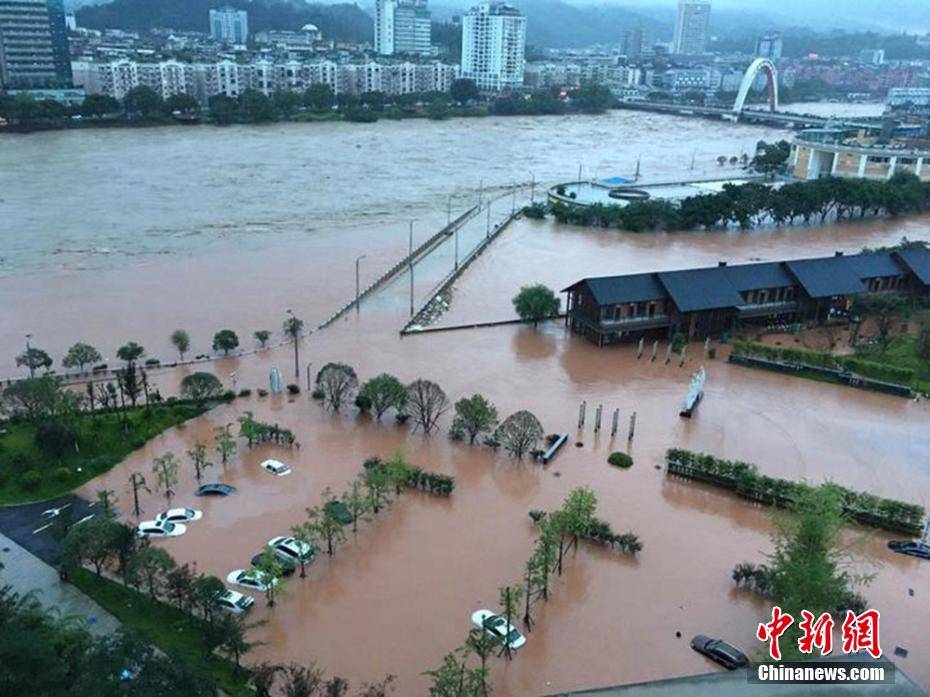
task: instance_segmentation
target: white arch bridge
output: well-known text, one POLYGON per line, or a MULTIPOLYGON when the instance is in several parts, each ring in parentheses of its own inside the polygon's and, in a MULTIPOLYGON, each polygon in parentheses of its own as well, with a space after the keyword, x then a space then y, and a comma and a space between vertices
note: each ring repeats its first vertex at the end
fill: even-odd
POLYGON ((751 63, 743 77, 732 112, 738 115, 743 112, 748 95, 760 72, 764 72, 766 77, 770 111, 774 113, 778 111, 779 104, 778 83, 778 75, 776 66, 772 61, 766 58, 757 58, 751 63))

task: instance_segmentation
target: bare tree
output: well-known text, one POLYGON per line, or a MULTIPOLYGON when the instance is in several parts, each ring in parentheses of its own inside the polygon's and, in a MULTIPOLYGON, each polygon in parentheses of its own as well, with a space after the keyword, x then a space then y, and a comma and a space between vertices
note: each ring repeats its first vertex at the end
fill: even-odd
POLYGON ((507 418, 498 428, 495 433, 495 438, 505 449, 510 455, 519 459, 532 450, 544 436, 544 430, 536 416, 527 411, 518 411, 507 418))
POLYGON ((353 368, 347 365, 339 363, 328 363, 318 373, 316 379, 317 389, 323 392, 325 402, 333 411, 338 412, 344 406, 351 403, 358 388, 358 378, 353 368))
POLYGON ((449 404, 446 394, 436 383, 423 379, 418 379, 407 387, 408 398, 407 402, 408 408, 416 424, 428 434, 435 428, 439 419, 449 409, 449 404))

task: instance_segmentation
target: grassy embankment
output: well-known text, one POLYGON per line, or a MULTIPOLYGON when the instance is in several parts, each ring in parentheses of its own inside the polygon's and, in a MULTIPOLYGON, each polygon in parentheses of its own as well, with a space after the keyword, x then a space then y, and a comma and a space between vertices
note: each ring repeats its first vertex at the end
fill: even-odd
POLYGON ((21 421, 10 421, 0 424, 0 505, 46 500, 65 494, 110 469, 148 441, 165 431, 205 412, 211 405, 199 405, 188 403, 178 403, 128 409, 126 416, 129 427, 124 428, 117 413, 80 414, 77 419, 79 449, 57 456, 43 451, 35 444, 36 424, 21 421))
POLYGON ((250 673, 244 668, 236 671, 234 663, 213 653, 205 656, 201 636, 203 621, 181 610, 146 596, 111 580, 101 577, 86 569, 78 569, 72 573, 70 580, 80 590, 112 614, 129 630, 135 633, 143 640, 155 646, 192 672, 208 677, 218 688, 231 697, 247 697, 255 693, 246 685, 250 673))

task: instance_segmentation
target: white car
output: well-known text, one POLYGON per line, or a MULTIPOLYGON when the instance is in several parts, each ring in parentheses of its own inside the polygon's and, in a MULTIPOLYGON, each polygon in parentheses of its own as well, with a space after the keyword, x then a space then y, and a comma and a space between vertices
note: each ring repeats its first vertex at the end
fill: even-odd
POLYGON ((226 580, 229 583, 261 592, 266 592, 270 586, 276 586, 280 583, 279 579, 273 579, 273 582, 269 585, 267 575, 256 569, 251 569, 247 570, 239 569, 229 573, 226 580))
POLYGON ((261 467, 267 471, 277 476, 285 476, 291 474, 291 470, 288 466, 281 462, 273 459, 269 459, 261 462, 261 467))
POLYGON ((492 612, 486 609, 475 611, 472 616, 472 622, 477 628, 482 629, 497 639, 503 644, 508 643, 511 649, 518 649, 525 645, 526 641, 525 637, 511 624, 509 624, 504 616, 492 612))
POLYGON ((304 542, 299 541, 292 537, 275 537, 268 541, 268 546, 274 549, 275 553, 280 557, 294 564, 299 564, 302 559, 304 563, 311 562, 315 555, 315 551, 311 545, 304 542))
POLYGON ((174 523, 184 523, 198 520, 202 518, 202 512, 198 510, 187 508, 175 508, 158 514, 155 519, 157 523, 166 521, 174 523))
POLYGON ((150 520, 141 522, 137 528, 137 535, 139 538, 158 537, 176 537, 182 535, 188 530, 184 524, 167 521, 150 520))
POLYGON ((251 608, 254 604, 254 599, 250 596, 228 589, 217 596, 216 602, 218 606, 235 614, 240 614, 251 608))

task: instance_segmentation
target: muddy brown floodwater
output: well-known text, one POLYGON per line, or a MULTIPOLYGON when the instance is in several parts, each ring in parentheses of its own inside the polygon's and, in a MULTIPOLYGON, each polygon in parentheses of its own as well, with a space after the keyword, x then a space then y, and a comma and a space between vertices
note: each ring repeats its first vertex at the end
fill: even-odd
MULTIPOLYGON (((495 402, 502 417, 524 407, 537 413, 548 432, 567 432, 584 446, 566 448, 546 468, 447 440, 448 414, 433 436, 351 415, 331 415, 303 395, 240 399, 161 436, 83 489, 87 496, 104 487, 117 490, 123 511, 130 509, 129 474, 150 472, 152 458, 170 449, 186 463, 173 505, 203 507, 204 515, 183 537, 161 542, 178 560, 220 577, 245 566, 266 541, 298 524, 327 488, 342 492, 359 472, 364 458, 404 449, 413 464, 456 476, 456 489, 448 501, 408 492, 339 548, 332 560, 322 554, 303 579, 291 577, 274 609, 258 599, 252 618, 268 621, 251 632, 261 642, 248 659, 314 662, 357 683, 394 673, 401 696, 426 693, 424 673, 465 639, 473 610, 497 607, 498 587, 518 582, 535 537, 527 511, 555 508, 574 486, 591 486, 599 496, 599 514, 618 530, 636 532, 645 548, 634 560, 583 543, 554 582, 551 601, 538 605, 536 626, 514 662, 493 661, 492 678, 497 695, 532 695, 705 672, 714 668, 686 644, 695 632, 722 636, 748 650, 755 649, 754 629, 767 610, 757 599, 735 590, 729 573, 739 561, 761 561, 770 547, 770 512, 704 486, 669 480, 661 469, 665 448, 677 446, 755 462, 765 473, 817 482, 828 480, 927 505, 930 501, 928 405, 701 360, 695 346, 685 367, 636 360, 632 346, 601 350, 567 333, 560 323, 398 337, 407 315, 407 280, 403 277, 333 327, 301 341, 301 366, 337 360, 353 364, 362 379, 387 371, 406 381, 422 376, 440 382, 452 401, 479 391, 495 402), (184 451, 245 411, 296 431, 301 450, 244 446, 226 467, 216 465, 207 476, 239 487, 233 499, 200 500, 184 451), (574 429, 580 401, 620 411, 622 425, 638 413, 631 471, 607 466, 607 454, 628 445, 574 429), (703 363, 709 371, 706 396, 691 422, 677 416, 690 376, 703 363), (291 477, 274 478, 257 465, 273 455, 294 467, 291 477)), ((5 308, 1 350, 11 356, 25 331, 41 334, 55 350, 84 335, 110 348, 134 338, 164 353, 169 330, 186 325, 201 345, 221 326, 277 329, 287 306, 315 323, 352 295, 354 257, 370 252, 372 266, 385 267, 406 248, 406 230, 399 215, 282 243, 209 245, 167 259, 89 269, 49 266, 39 275, 8 276, 0 282, 5 308)), ((926 218, 788 230, 688 235, 630 235, 523 221, 512 227, 458 283, 447 322, 508 318, 513 289, 536 280, 560 286, 585 275, 820 254, 930 236, 926 218)), ((864 595, 882 614, 882 645, 911 649, 901 666, 929 688, 930 565, 886 552, 887 534, 872 532, 857 542, 861 569, 877 574, 864 595)), ((654 140, 653 161, 688 150, 699 133, 709 154, 725 150, 729 132, 750 143, 771 133, 702 122, 625 116, 580 122, 597 141, 569 133, 572 151, 604 143, 603 161, 616 168, 654 140)), ((225 383, 255 389, 266 385, 272 365, 293 380, 292 350, 284 347, 210 364, 225 383)), ((403 193, 441 224, 446 216, 441 193, 469 161, 455 145, 448 161, 435 158, 442 177, 426 197, 403 193)), ((543 147, 550 140, 565 159, 557 134, 575 121, 528 122, 530 141, 518 167, 555 157, 543 147)), ((488 160, 500 184, 513 179, 513 143, 488 160)), ((477 143, 503 142, 500 122, 472 125, 477 143)), ((441 274, 439 262, 418 278, 417 297, 421 300, 441 274)), ((216 192, 208 191, 197 217, 223 217, 216 192)), ((143 202, 144 212, 172 227, 178 215, 143 202)), ((387 125, 386 137, 400 149, 410 140, 403 126, 387 125)), ((167 506, 164 498, 152 493, 142 500, 147 517, 167 506)), ((176 386, 184 369, 152 375, 166 390, 176 386)), ((438 148, 450 134, 448 125, 422 136, 438 148)), ((11 197, 16 205, 42 189, 25 187, 11 197)), ((279 146, 264 136, 246 149, 279 146)), ((130 227, 145 229, 144 221, 120 214, 130 227)), ((301 131, 275 130, 285 142, 301 131)), ((145 137, 129 153, 148 152, 145 137)))
MULTIPOLYGON (((421 376, 438 380, 453 400, 479 391, 489 396, 503 415, 525 407, 537 413, 548 431, 570 432, 584 447, 568 447, 546 468, 450 442, 442 431, 427 437, 386 422, 326 413, 305 396, 241 399, 158 439, 85 489, 114 488, 128 502, 127 477, 134 470, 149 472, 151 458, 167 449, 179 454, 245 410, 295 430, 302 444, 298 453, 267 446, 242 453, 209 475, 240 487, 236 498, 209 502, 193 498, 193 470, 187 469, 174 504, 204 506, 205 515, 184 537, 163 543, 178 559, 220 576, 245 565, 262 544, 303 519, 305 507, 319 505, 323 489, 344 490, 371 454, 388 455, 401 446, 416 465, 456 476, 457 488, 449 501, 409 492, 328 558, 313 563, 306 579, 289 579, 284 596, 273 610, 258 602, 254 617, 270 621, 252 633, 263 642, 251 659, 314 661, 357 682, 397 673, 400 694, 423 694, 427 683, 422 675, 465 638, 473 610, 497 606, 497 588, 518 581, 535 536, 527 511, 553 508, 577 485, 594 487, 602 516, 617 529, 637 532, 646 548, 633 560, 585 544, 573 555, 523 649, 513 663, 495 662, 492 673, 498 694, 527 695, 703 672, 713 668, 686 646, 693 633, 721 635, 748 649, 755 649, 754 627, 766 612, 761 602, 734 589, 729 573, 740 560, 761 561, 769 546, 769 512, 700 485, 668 480, 660 468, 666 447, 678 446, 756 462, 767 473, 817 482, 827 480, 925 504, 930 503, 928 405, 691 358, 685 367, 636 361, 633 347, 602 350, 567 334, 558 322, 541 328, 511 327, 398 338, 404 304, 387 302, 302 341, 303 354, 317 366, 334 359, 354 364, 362 378, 387 370, 406 380, 421 376), (637 433, 630 450, 637 465, 623 472, 606 465, 608 452, 627 447, 605 435, 575 434, 576 407, 583 400, 621 411, 621 424, 637 411, 637 433), (693 422, 676 415, 691 374, 702 363, 709 371, 707 394, 693 422), (294 475, 278 480, 258 469, 259 460, 276 455, 294 467, 294 475)), ((537 253, 558 246, 562 273, 582 274, 608 251, 616 256, 616 269, 677 266, 687 240, 592 234, 524 223, 505 233, 499 246, 462 279, 455 298, 475 298, 486 311, 507 306, 506 286, 536 280, 537 253), (503 285, 481 288, 495 264, 503 285)), ((930 613, 920 591, 930 580, 928 565, 886 552, 886 534, 872 532, 858 543, 864 571, 877 573, 865 596, 882 612, 884 646, 904 645, 919 659, 930 647, 925 629, 930 613)), ((842 244, 878 243, 902 232, 882 224, 868 229, 836 228, 765 234, 757 238, 767 257, 795 255, 798 243, 818 252, 842 244)), ((219 362, 218 374, 237 373, 239 386, 264 386, 271 364, 292 376, 292 353, 283 347, 252 358, 219 362)), ((694 261, 714 259, 732 243, 747 251, 753 236, 695 236, 694 261)), ((930 684, 930 669, 925 661, 903 659, 902 666, 924 685, 930 684)), ((145 501, 146 515, 166 505, 157 496, 145 501)), ((927 228, 917 219, 904 224, 912 236, 927 228)))

